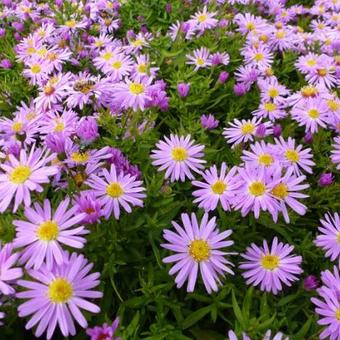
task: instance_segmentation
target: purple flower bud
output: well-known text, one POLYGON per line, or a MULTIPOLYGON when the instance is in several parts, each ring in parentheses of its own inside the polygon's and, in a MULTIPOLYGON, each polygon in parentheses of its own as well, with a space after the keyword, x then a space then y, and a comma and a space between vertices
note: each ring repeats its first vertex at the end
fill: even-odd
POLYGON ((186 22, 183 22, 181 25, 181 31, 185 34, 189 31, 190 27, 190 23, 186 22))
POLYGON ((334 180, 332 173, 324 173, 322 174, 321 174, 318 182, 319 184, 319 186, 324 187, 331 185, 333 182, 333 178, 334 180))
POLYGON ((7 31, 3 28, 0 28, 0 38, 5 36, 6 32, 7 31))
POLYGON ((61 7, 63 4, 63 0, 55 0, 55 4, 57 7, 61 7))
POLYGON ((133 30, 128 30, 127 33, 127 38, 132 40, 135 39, 135 34, 133 30))
POLYGON ((24 24, 20 22, 13 22, 12 25, 13 28, 14 26, 15 30, 17 30, 19 32, 25 31, 24 30, 24 24))
POLYGON ((280 136, 282 132, 282 128, 280 124, 277 124, 273 126, 273 134, 275 137, 279 137, 280 136))
POLYGON ((211 58, 211 61, 212 65, 216 66, 217 65, 221 64, 222 63, 222 59, 220 54, 218 53, 214 53, 211 58))
POLYGON ((14 33, 14 38, 18 41, 22 40, 21 39, 21 35, 17 32, 14 33))
POLYGON ((216 120, 212 114, 208 114, 210 115, 202 115, 200 119, 202 127, 208 130, 210 130, 216 128, 218 126, 219 122, 217 119, 216 120))
POLYGON ((238 84, 235 84, 233 89, 234 93, 236 96, 240 96, 244 95, 247 91, 247 89, 245 85, 241 83, 236 83, 238 84))
POLYGON ((7 7, 10 7, 12 4, 12 0, 2 0, 2 4, 7 7))
POLYGON ((148 29, 146 25, 142 25, 140 29, 140 31, 144 34, 148 33, 148 29))
POLYGON ((9 69, 13 66, 11 61, 8 59, 3 59, 2 61, 1 59, 0 66, 1 67, 5 69, 9 69))
POLYGON ((218 81, 222 84, 223 84, 227 81, 229 77, 229 73, 225 71, 223 71, 219 74, 219 78, 218 81))
POLYGON ((257 127, 256 132, 255 131, 257 137, 262 138, 266 136, 266 128, 265 124, 261 123, 263 124, 261 124, 257 127))
POLYGON ((177 85, 177 90, 180 97, 186 97, 188 94, 190 89, 190 85, 186 83, 181 83, 177 85))
POLYGON ((309 144, 313 142, 313 136, 311 132, 307 132, 304 137, 304 142, 309 144))
POLYGON ((8 153, 6 154, 11 154, 16 157, 19 157, 21 149, 20 144, 21 143, 15 142, 13 143, 12 143, 8 146, 6 152, 8 153))
POLYGON ((172 11, 172 7, 171 3, 167 3, 165 6, 165 10, 167 13, 171 13, 172 11))
POLYGON ((53 152, 60 154, 65 152, 65 147, 66 139, 63 133, 55 132, 57 133, 51 133, 46 136, 45 143, 47 148, 53 152))
POLYGON ((304 280, 304 289, 308 291, 311 291, 319 287, 319 281, 317 277, 313 275, 308 275, 304 280))
POLYGON ((94 141, 98 136, 98 126, 95 118, 93 117, 85 117, 80 120, 80 121, 76 129, 76 133, 79 138, 81 139, 82 143, 84 143, 88 144, 94 141))
POLYGON ((141 22, 145 20, 144 16, 140 15, 138 15, 137 18, 138 21, 141 22))
POLYGON ((340 39, 338 39, 333 41, 332 40, 331 47, 332 49, 336 51, 340 51, 340 39))
POLYGON ((228 26, 229 22, 227 19, 221 19, 218 24, 219 27, 222 28, 228 26))

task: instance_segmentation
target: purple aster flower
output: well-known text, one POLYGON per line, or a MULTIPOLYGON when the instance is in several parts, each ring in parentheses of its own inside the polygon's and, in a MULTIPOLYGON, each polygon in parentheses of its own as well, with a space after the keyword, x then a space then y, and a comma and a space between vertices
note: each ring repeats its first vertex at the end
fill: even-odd
POLYGON ((95 118, 93 117, 84 117, 79 120, 79 121, 76 128, 76 133, 79 138, 80 138, 82 143, 88 144, 93 142, 98 136, 98 126, 95 118))
POLYGON ((119 318, 117 317, 113 322, 111 326, 105 323, 101 326, 96 326, 93 328, 89 328, 86 330, 86 334, 90 336, 92 340, 121 340, 121 337, 114 336, 119 326, 119 318))
POLYGON ((308 275, 304 280, 304 289, 308 291, 312 291, 319 287, 319 281, 317 277, 313 275, 308 275))
POLYGON ((52 211, 50 200, 45 199, 42 207, 37 203, 34 204, 34 208, 26 207, 24 215, 28 221, 18 220, 13 220, 13 225, 16 226, 16 237, 13 242, 16 248, 26 247, 22 251, 19 261, 27 268, 33 268, 36 270, 42 266, 44 261, 46 261, 46 267, 51 269, 55 263, 59 265, 63 263, 62 249, 61 244, 75 248, 82 248, 87 240, 82 236, 89 232, 82 226, 75 227, 85 218, 85 213, 77 213, 77 207, 68 208, 70 200, 67 196, 66 200, 61 201, 54 213, 52 211))
POLYGON ((9 162, 1 164, 0 166, 4 171, 4 173, 0 174, 0 212, 4 212, 8 207, 14 198, 13 212, 16 212, 20 204, 24 201, 25 206, 30 206, 31 202, 31 191, 43 192, 43 188, 41 184, 49 182, 49 177, 56 174, 58 172, 58 168, 54 166, 47 166, 45 165, 54 158, 54 155, 48 156, 41 149, 37 149, 33 146, 31 149, 29 154, 26 154, 25 150, 21 150, 19 159, 16 159, 13 155, 9 154, 9 162))
POLYGON ((334 149, 331 152, 331 159, 334 164, 336 164, 336 169, 340 170, 340 137, 335 137, 334 140, 335 144, 332 145, 334 149))
POLYGON ((192 182, 193 186, 200 188, 192 193, 195 198, 194 203, 199 203, 199 207, 205 209, 206 211, 215 210, 219 202, 221 203, 223 210, 230 211, 230 206, 234 199, 235 195, 235 189, 239 186, 235 180, 235 176, 237 171, 237 167, 233 167, 228 173, 226 163, 222 163, 221 168, 220 174, 218 174, 217 168, 215 165, 201 174, 205 182, 195 181, 192 182))
POLYGON ((159 141, 156 145, 158 149, 153 149, 150 157, 154 160, 152 164, 159 167, 158 171, 166 170, 165 175, 166 179, 170 177, 171 182, 180 180, 184 182, 186 178, 191 179, 195 179, 191 171, 199 173, 204 168, 203 164, 207 161, 200 159, 203 155, 204 146, 199 144, 194 144, 194 141, 190 139, 191 135, 183 136, 179 136, 171 134, 169 138, 165 136, 163 141, 159 141))
POLYGON ((334 179, 332 173, 322 173, 320 176, 319 180, 318 182, 319 186, 323 187, 330 186, 333 182, 334 179))
POLYGON ((263 241, 263 247, 260 247, 253 243, 247 248, 245 253, 240 255, 247 261, 241 263, 240 268, 244 270, 243 277, 247 280, 246 283, 256 286, 260 285, 261 291, 271 292, 276 295, 280 291, 283 289, 282 283, 288 286, 291 286, 292 282, 297 281, 298 277, 297 276, 303 272, 300 266, 303 258, 300 256, 290 255, 294 248, 294 247, 288 244, 284 244, 278 241, 277 237, 274 237, 272 244, 270 248, 266 240, 263 241))
POLYGON ((188 58, 187 64, 191 65, 195 65, 194 71, 196 71, 201 68, 206 68, 210 66, 211 66, 210 56, 210 52, 207 48, 203 47, 200 48, 193 51, 193 55, 188 54, 187 56, 186 54, 187 60, 188 58))
POLYGON ((136 206, 143 207, 143 201, 141 200, 147 196, 142 192, 146 189, 140 185, 142 185, 142 181, 137 181, 132 175, 121 173, 117 174, 116 167, 112 164, 110 170, 110 172, 104 168, 100 177, 92 173, 87 181, 87 183, 93 190, 94 195, 99 198, 103 207, 102 212, 104 217, 108 219, 113 212, 115 219, 119 219, 120 213, 120 205, 128 213, 132 212, 131 206, 136 206))
POLYGON ((50 133, 46 136, 45 140, 45 144, 48 149, 52 152, 54 153, 61 154, 65 152, 65 145, 68 138, 61 132, 53 132, 55 133, 50 133))
POLYGON ((338 213, 334 213, 333 217, 330 213, 326 213, 323 219, 320 220, 321 225, 318 229, 321 234, 316 237, 315 244, 319 247, 326 251, 326 257, 330 257, 331 261, 335 261, 336 259, 340 259, 340 218, 338 213))
POLYGON ((78 213, 82 213, 86 214, 83 219, 82 223, 89 224, 96 223, 94 222, 99 222, 99 220, 102 215, 102 208, 101 201, 97 198, 96 197, 93 192, 89 191, 82 191, 75 201, 75 205, 77 208, 78 213))
POLYGON ((29 299, 18 307, 18 316, 23 317, 33 315, 31 319, 26 325, 27 330, 37 325, 35 333, 35 337, 39 337, 47 330, 47 339, 52 339, 56 326, 58 325, 64 337, 76 334, 74 318, 81 327, 86 328, 88 324, 80 309, 99 314, 100 308, 86 299, 101 298, 103 293, 91 289, 99 285, 99 273, 88 274, 94 265, 86 260, 83 255, 79 255, 75 253, 69 254, 65 252, 63 254, 64 259, 61 265, 55 265, 51 270, 44 265, 38 270, 28 270, 28 273, 35 281, 19 280, 18 284, 28 290, 16 294, 18 298, 29 299))
POLYGON ((163 236, 169 243, 160 245, 169 250, 176 252, 177 254, 169 256, 163 259, 163 263, 171 263, 176 262, 169 272, 170 275, 177 274, 175 281, 177 288, 181 288, 186 281, 188 281, 187 292, 193 292, 195 287, 199 269, 206 289, 209 294, 213 291, 218 291, 218 284, 221 284, 219 277, 225 273, 234 274, 230 268, 233 264, 223 256, 231 254, 219 249, 232 246, 233 241, 227 239, 233 231, 227 230, 220 233, 216 226, 216 218, 209 219, 208 214, 204 214, 199 226, 196 215, 192 212, 191 217, 187 214, 182 214, 181 216, 183 227, 174 221, 171 222, 176 231, 164 230, 163 236))
POLYGON ((317 289, 319 296, 318 298, 312 298, 311 301, 316 305, 315 312, 320 316, 320 320, 318 320, 318 324, 326 328, 320 333, 319 338, 322 339, 330 339, 335 340, 340 338, 340 301, 339 297, 340 285, 339 287, 340 277, 338 268, 334 266, 333 274, 331 271, 327 270, 321 273, 321 277, 323 285, 317 289))
POLYGON ((208 114, 210 115, 202 115, 200 119, 202 127, 208 130, 214 129, 218 126, 219 122, 212 114, 208 114))
POLYGON ((190 84, 185 83, 181 83, 177 85, 177 90, 180 97, 186 97, 188 95, 190 88, 190 84))
POLYGON ((13 253, 13 243, 8 243, 1 247, 0 254, 0 292, 5 295, 11 295, 15 293, 14 289, 11 285, 15 284, 17 279, 21 277, 23 273, 21 268, 13 267, 19 257, 19 253, 13 253))

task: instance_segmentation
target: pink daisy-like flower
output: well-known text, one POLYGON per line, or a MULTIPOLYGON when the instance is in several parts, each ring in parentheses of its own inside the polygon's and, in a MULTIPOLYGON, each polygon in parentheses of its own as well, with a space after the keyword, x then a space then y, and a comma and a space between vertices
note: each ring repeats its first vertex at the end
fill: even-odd
POLYGON ((196 215, 192 212, 191 217, 187 214, 182 214, 181 216, 183 227, 174 221, 171 222, 177 232, 165 229, 163 237, 170 243, 160 245, 169 250, 176 252, 177 254, 169 256, 163 259, 163 263, 171 263, 176 262, 169 272, 170 275, 177 274, 175 281, 177 288, 181 288, 186 281, 188 281, 187 292, 193 292, 195 287, 199 269, 205 286, 208 293, 218 290, 218 284, 221 284, 219 277, 225 273, 234 274, 230 268, 233 264, 223 256, 233 254, 219 250, 232 245, 233 241, 227 239, 233 231, 227 230, 220 233, 216 226, 216 218, 209 219, 208 214, 204 214, 199 226, 196 215))
POLYGON ((235 195, 234 192, 235 188, 238 186, 235 182, 235 175, 237 171, 236 167, 231 168, 229 172, 227 172, 227 166, 223 161, 219 175, 216 165, 214 165, 204 172, 202 176, 205 182, 197 181, 193 181, 192 184, 200 189, 196 190, 192 193, 195 198, 194 203, 199 203, 199 207, 205 209, 206 211, 215 210, 219 202, 221 203, 222 207, 225 211, 230 211, 230 205, 235 195))
POLYGON ((310 148, 303 149, 302 145, 295 146, 295 140, 289 136, 287 141, 284 140, 282 136, 281 138, 275 140, 277 147, 277 154, 281 159, 282 165, 287 168, 293 167, 294 171, 297 175, 301 175, 301 168, 308 173, 312 174, 312 167, 316 164, 311 160, 313 156, 310 148))
POLYGON ((120 213, 120 206, 122 206, 126 212, 131 213, 132 211, 131 206, 136 206, 143 207, 143 201, 141 200, 147 196, 142 192, 146 189, 140 185, 142 185, 142 181, 136 181, 135 176, 131 176, 130 174, 125 174, 121 172, 118 175, 114 164, 111 164, 110 172, 104 168, 102 172, 102 176, 98 176, 92 173, 86 183, 93 189, 95 196, 99 198, 103 206, 102 210, 104 218, 108 219, 113 212, 115 219, 119 219, 120 213))
POLYGON ((334 149, 331 152, 331 159, 334 164, 336 164, 336 167, 339 171, 340 167, 340 137, 335 137, 334 140, 335 143, 332 145, 334 149))
POLYGON ((239 267, 245 271, 241 275, 246 279, 246 283, 257 287, 259 284, 262 291, 271 292, 276 295, 280 291, 283 289, 282 283, 288 286, 291 286, 292 282, 297 281, 299 276, 303 271, 300 266, 302 262, 302 256, 290 255, 294 248, 295 247, 278 241, 277 237, 274 237, 270 248, 266 240, 263 240, 263 247, 259 247, 253 243, 247 248, 245 253, 240 255, 247 261, 242 262, 239 267))
POLYGON ((85 217, 83 218, 82 223, 87 224, 91 224, 97 222, 99 222, 100 218, 102 215, 102 202, 97 198, 96 197, 92 191, 82 191, 75 201, 75 207, 77 207, 78 214, 79 213, 84 213, 85 217))
POLYGON ((198 12, 191 16, 191 20, 189 20, 190 23, 196 27, 194 28, 202 32, 203 32, 207 29, 211 29, 217 26, 218 20, 214 18, 216 16, 217 12, 208 12, 206 6, 204 6, 203 10, 198 12))
POLYGON ((299 126, 305 126, 306 132, 315 133, 318 131, 319 126, 325 128, 326 128, 326 122, 327 118, 328 108, 326 104, 322 99, 318 98, 314 99, 314 98, 306 101, 305 105, 301 106, 299 104, 293 107, 291 114, 293 119, 299 122, 299 126))
POLYGON ((239 187, 235 192, 234 208, 241 211, 242 216, 246 216, 252 210, 256 219, 259 217, 261 211, 268 211, 273 215, 278 208, 278 203, 271 195, 271 190, 275 187, 276 183, 272 179, 268 170, 264 167, 255 167, 246 162, 244 168, 238 168, 238 173, 239 175, 237 179, 239 183, 239 187))
POLYGON ((266 129, 265 135, 270 135, 272 132, 272 122, 265 122, 263 123, 261 119, 257 119, 255 116, 251 120, 247 120, 243 119, 242 120, 234 119, 234 121, 228 124, 232 127, 224 128, 223 134, 229 144, 233 144, 232 147, 236 146, 237 144, 244 143, 249 141, 253 141, 256 133, 257 128, 263 124, 266 129))
POLYGON ((258 118, 267 118, 271 121, 273 121, 284 118, 287 116, 287 112, 283 109, 285 107, 281 104, 278 104, 274 102, 270 101, 265 101, 260 103, 260 105, 258 109, 252 112, 253 115, 258 118))
POLYGON ((38 203, 34 203, 34 208, 26 207, 24 214, 28 221, 18 220, 14 220, 13 223, 16 227, 16 237, 13 242, 14 246, 18 248, 24 247, 19 260, 21 264, 26 263, 25 267, 30 268, 39 269, 45 260, 47 268, 51 269, 55 263, 59 265, 63 263, 63 257, 61 244, 75 248, 82 248, 87 240, 81 236, 89 233, 83 226, 73 227, 80 223, 84 218, 86 214, 77 212, 77 207, 68 208, 70 201, 68 197, 60 203, 54 213, 52 213, 51 202, 46 199, 41 207, 38 203))
POLYGON ((46 166, 47 163, 54 159, 54 155, 49 156, 41 149, 37 149, 33 146, 29 154, 27 155, 25 150, 21 150, 18 160, 11 154, 8 155, 9 161, 0 165, 4 173, 0 174, 0 212, 4 212, 8 207, 14 198, 14 203, 13 212, 16 212, 20 204, 24 202, 25 206, 31 206, 31 196, 30 191, 42 192, 43 188, 41 184, 49 182, 49 177, 54 175, 58 172, 58 168, 54 166, 46 166))
POLYGON ((88 324, 80 309, 99 314, 100 308, 86 299, 101 298, 103 293, 91 289, 99 285, 99 273, 88 274, 94 265, 88 262, 83 255, 79 255, 75 253, 70 255, 64 251, 64 259, 61 265, 55 265, 51 270, 44 265, 38 270, 28 270, 28 274, 35 280, 30 281, 26 280, 19 280, 18 284, 28 290, 16 294, 18 298, 29 299, 18 307, 18 313, 20 317, 33 316, 26 325, 27 330, 37 325, 35 333, 36 337, 40 337, 47 330, 47 339, 52 339, 57 323, 64 337, 76 334, 74 318, 81 327, 86 328, 88 324))
POLYGON ((260 70, 264 70, 270 67, 273 62, 273 55, 267 47, 263 45, 258 46, 260 47, 248 47, 243 50, 242 53, 245 59, 245 63, 254 67, 260 70))
POLYGON ((318 299, 314 297, 310 300, 316 305, 315 312, 320 315, 320 320, 318 320, 318 324, 322 326, 326 326, 324 330, 320 333, 319 338, 322 339, 327 339, 336 340, 340 338, 340 298, 339 300, 340 284, 339 286, 340 279, 339 270, 335 265, 332 272, 328 270, 322 272, 321 277, 323 284, 320 289, 316 289, 319 295, 318 299))
POLYGON ((194 144, 194 141, 190 139, 191 135, 183 136, 179 136, 171 134, 169 138, 165 136, 163 141, 159 141, 156 145, 158 149, 152 150, 151 158, 155 160, 151 163, 156 166, 159 166, 158 171, 166 170, 165 174, 165 178, 170 178, 171 182, 180 180, 183 182, 186 178, 190 179, 194 179, 192 171, 199 173, 205 167, 201 164, 207 162, 202 159, 204 146, 199 144, 194 144))
POLYGON ((114 101, 122 108, 127 109, 131 108, 135 111, 141 110, 144 111, 147 102, 152 101, 152 97, 148 94, 148 90, 153 79, 152 77, 145 77, 139 81, 132 81, 126 78, 125 82, 120 82, 114 85, 114 89, 113 93, 114 101))
POLYGON ((108 325, 105 323, 101 326, 96 326, 93 328, 89 328, 86 330, 86 334, 90 336, 91 340, 121 340, 121 337, 114 336, 119 326, 119 318, 117 318, 113 321, 112 325, 108 325))
POLYGON ((196 71, 200 68, 206 68, 210 66, 211 66, 210 56, 210 52, 207 48, 203 47, 200 48, 193 51, 193 55, 188 54, 187 56, 186 54, 187 60, 188 58, 187 64, 191 65, 195 65, 194 71, 196 71))
POLYGON ((326 213, 323 219, 320 220, 321 225, 318 229, 321 234, 317 236, 315 242, 314 240, 315 245, 321 248, 326 251, 326 257, 328 257, 333 261, 340 258, 340 218, 338 213, 334 213, 333 216, 329 213, 326 213))
POLYGON ((14 289, 11 285, 15 283, 17 279, 21 277, 23 273, 21 268, 13 267, 17 260, 20 254, 18 253, 13 253, 13 243, 9 243, 1 247, 0 254, 0 292, 5 295, 10 295, 15 293, 14 289))

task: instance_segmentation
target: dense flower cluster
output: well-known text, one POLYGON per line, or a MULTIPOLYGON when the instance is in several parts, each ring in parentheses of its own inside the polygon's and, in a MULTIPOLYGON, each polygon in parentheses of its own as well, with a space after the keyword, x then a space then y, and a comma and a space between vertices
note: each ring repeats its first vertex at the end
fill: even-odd
MULTIPOLYGON (((148 305, 150 296, 168 307, 154 319, 162 319, 172 309, 181 332, 192 325, 196 318, 210 314, 214 323, 230 305, 221 301, 243 281, 243 287, 252 286, 267 299, 266 293, 279 296, 298 285, 305 263, 304 258, 319 248, 330 261, 338 261, 334 269, 321 271, 321 278, 307 274, 303 284, 306 291, 318 293, 311 300, 324 328, 319 338, 340 339, 340 214, 325 206, 317 233, 307 250, 301 246, 310 241, 311 230, 302 237, 291 235, 296 220, 300 226, 309 222, 308 215, 319 216, 315 209, 322 205, 323 195, 334 194, 340 163, 340 101, 337 90, 340 85, 340 4, 338 0, 317 0, 310 6, 286 4, 286 0, 203 0, 196 7, 191 0, 167 2, 156 22, 163 28, 149 30, 145 13, 139 13, 133 29, 126 27, 126 12, 133 13, 132 1, 102 0, 40 2, 3 0, 0 5, 0 76, 6 75, 0 85, 18 77, 27 91, 19 100, 4 92, 0 97, 0 106, 11 108, 0 116, 0 214, 11 221, 14 237, 0 248, 0 305, 17 306, 17 316, 28 319, 26 329, 34 328, 34 334, 52 339, 60 333, 65 337, 77 335, 80 326, 92 340, 132 338, 137 336, 180 338, 179 329, 163 327, 158 334, 153 327, 137 335, 138 312, 120 338, 118 316, 110 325, 111 311, 99 319, 101 326, 88 327, 88 312, 98 314, 106 303, 92 300, 117 294, 114 313, 135 305, 153 313, 155 308, 148 305), (183 321, 179 306, 169 300, 173 281, 166 282, 166 269, 179 289, 185 285, 189 294, 204 287, 209 296, 191 294, 189 298, 212 305, 200 309, 183 321), (123 265, 134 271, 140 286, 127 289, 128 294, 143 294, 146 300, 123 301, 114 277, 123 265), (149 258, 154 255, 158 270, 165 274, 157 285, 151 262, 137 269, 138 257, 149 258), (134 238, 142 238, 147 251, 141 255, 127 231, 136 231, 134 238), (104 255, 91 253, 92 246, 105 248, 104 255), (109 242, 101 231, 111 228, 109 242), (184 14, 171 16, 177 5, 184 14), (313 147, 313 139, 318 140, 318 149, 313 147), (259 228, 272 225, 270 232, 259 228), (226 40, 231 50, 224 50, 226 40), (117 256, 125 253, 124 261, 117 256)), ((282 324, 249 319, 250 287, 241 311, 233 295, 232 305, 237 321, 227 337, 232 340, 249 337, 268 339, 290 339, 280 332, 273 335, 268 326, 278 331, 282 324)), ((261 311, 267 307, 267 300, 261 300, 261 311)))

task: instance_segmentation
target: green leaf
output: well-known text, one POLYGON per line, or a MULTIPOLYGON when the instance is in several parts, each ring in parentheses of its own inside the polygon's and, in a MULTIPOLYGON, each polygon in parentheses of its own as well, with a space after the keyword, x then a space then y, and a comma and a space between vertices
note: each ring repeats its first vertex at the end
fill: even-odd
POLYGON ((186 329, 192 326, 198 322, 200 320, 207 314, 211 311, 211 307, 210 306, 206 306, 192 313, 184 320, 182 325, 182 329, 186 329))
POLYGON ((232 303, 233 309, 235 316, 243 329, 247 328, 245 326, 244 316, 243 318, 243 316, 240 308, 237 302, 234 291, 233 289, 232 294, 232 303))

